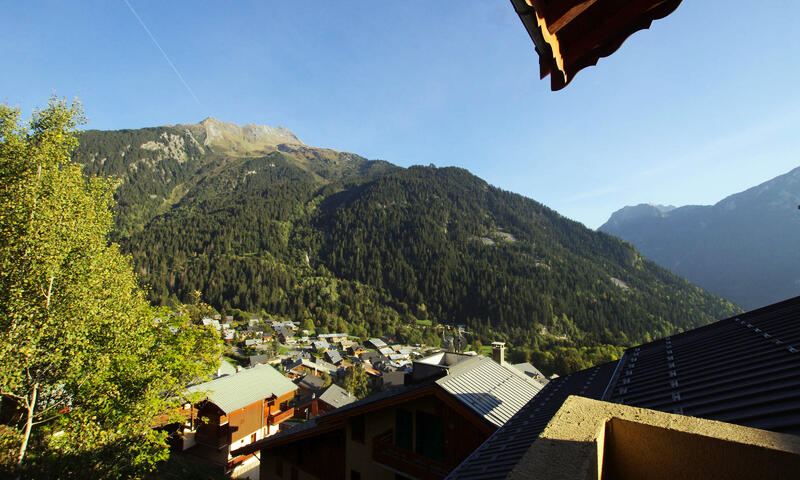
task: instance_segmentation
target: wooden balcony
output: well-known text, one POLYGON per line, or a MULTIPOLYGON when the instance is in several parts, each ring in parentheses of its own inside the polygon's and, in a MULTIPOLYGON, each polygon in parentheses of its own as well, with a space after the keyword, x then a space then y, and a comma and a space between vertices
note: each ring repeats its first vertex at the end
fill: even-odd
POLYGON ((268 415, 268 425, 272 425, 279 424, 293 417, 294 413, 294 408, 289 408, 285 410, 268 415))
POLYGON ((389 430, 373 439, 373 453, 372 457, 373 461, 383 464, 395 470, 406 473, 411 476, 424 480, 440 480, 445 478, 452 469, 442 462, 421 455, 394 445, 393 438, 393 430, 389 430))

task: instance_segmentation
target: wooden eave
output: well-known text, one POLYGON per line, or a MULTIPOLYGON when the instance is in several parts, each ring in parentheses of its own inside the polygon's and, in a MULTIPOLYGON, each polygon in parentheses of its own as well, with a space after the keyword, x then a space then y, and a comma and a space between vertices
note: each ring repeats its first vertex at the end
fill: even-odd
POLYGON ((512 5, 532 39, 539 55, 540 73, 541 79, 550 74, 552 91, 563 89, 581 69, 597 64, 598 59, 610 55, 616 51, 630 35, 640 30, 649 28, 652 22, 670 15, 680 4, 682 0, 511 0, 512 5))

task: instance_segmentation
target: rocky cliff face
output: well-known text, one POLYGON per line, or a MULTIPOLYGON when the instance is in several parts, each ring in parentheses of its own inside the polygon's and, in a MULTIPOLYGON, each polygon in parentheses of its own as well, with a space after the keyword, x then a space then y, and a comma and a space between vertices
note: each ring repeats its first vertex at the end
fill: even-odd
POLYGON ((223 122, 209 116, 198 124, 204 129, 204 145, 224 145, 232 143, 239 143, 244 144, 254 149, 261 147, 275 147, 281 144, 303 145, 302 141, 291 131, 283 127, 275 127, 252 124, 242 126, 228 122, 223 122))

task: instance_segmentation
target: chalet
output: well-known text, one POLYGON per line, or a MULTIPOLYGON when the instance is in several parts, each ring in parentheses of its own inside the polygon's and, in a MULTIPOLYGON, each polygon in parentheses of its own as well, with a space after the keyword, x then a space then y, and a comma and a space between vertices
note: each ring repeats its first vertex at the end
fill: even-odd
POLYGON ((408 356, 406 355, 395 353, 396 354, 391 354, 387 357, 393 362, 401 362, 408 359, 408 356))
POLYGON ((228 329, 223 332, 222 337, 224 341, 230 343, 234 341, 236 336, 236 332, 232 329, 228 329))
POLYGON ((227 473, 250 469, 258 460, 249 455, 231 454, 232 451, 277 433, 280 423, 292 417, 293 412, 289 405, 298 387, 270 366, 259 365, 191 387, 184 392, 188 396, 201 395, 201 399, 186 407, 192 412, 183 431, 183 448, 219 467, 227 473))
POLYGON ((324 355, 326 361, 327 361, 334 365, 338 365, 343 362, 343 358, 338 350, 327 350, 324 355))
POLYGON ((414 385, 375 396, 343 406, 306 422, 302 428, 291 429, 237 450, 237 454, 245 455, 261 452, 261 478, 350 479, 442 478, 539 391, 540 386, 517 371, 499 364, 485 357, 472 357, 454 354, 441 354, 435 358, 424 359, 425 365, 418 362, 419 372, 414 385))
POLYGON ((368 347, 373 348, 377 350, 387 347, 387 344, 382 340, 377 338, 374 338, 370 339, 365 342, 368 347))
POLYGON ((297 381, 296 383, 299 389, 298 395, 302 397, 312 394, 320 394, 324 387, 324 381, 323 379, 312 374, 306 374, 297 381))
POLYGON ((325 389, 318 397, 318 406, 320 415, 353 403, 359 400, 341 387, 335 384, 332 384, 325 389))
POLYGON ((249 364, 251 367, 260 364, 264 364, 268 363, 271 357, 270 355, 258 354, 260 355, 253 355, 249 356, 249 364))
POLYGON ((293 362, 286 368, 288 377, 293 378, 299 378, 309 373, 316 376, 321 376, 321 373, 324 372, 330 375, 335 375, 337 369, 335 366, 323 361, 319 361, 315 362, 308 358, 299 358, 293 362))
POLYGON ((212 327, 216 329, 218 331, 220 331, 222 327, 221 326, 220 321, 215 319, 209 318, 204 318, 200 320, 202 324, 207 327, 212 327))
POLYGON ((351 356, 359 356, 363 353, 366 352, 366 348, 364 346, 357 344, 355 344, 350 346, 346 348, 346 353, 351 356))
POLYGON ((330 344, 325 340, 320 340, 312 342, 312 348, 316 351, 326 351, 330 348, 330 344))
POLYGON ((394 352, 391 348, 387 347, 381 347, 383 348, 379 348, 378 351, 381 355, 388 357, 394 354, 394 352))
POLYGON ((248 325, 252 327, 254 326, 258 326, 261 322, 261 319, 256 317, 249 319, 248 325))
POLYGON ((276 333, 281 343, 287 344, 288 343, 294 343, 294 333, 290 330, 283 326, 276 327, 276 333))
POLYGON ((359 357, 363 362, 369 362, 370 364, 374 364, 380 361, 382 357, 379 353, 368 351, 360 354, 359 357))
POLYGON ((329 333, 327 334, 320 334, 316 337, 321 340, 325 340, 330 343, 338 343, 347 340, 347 333, 329 333))

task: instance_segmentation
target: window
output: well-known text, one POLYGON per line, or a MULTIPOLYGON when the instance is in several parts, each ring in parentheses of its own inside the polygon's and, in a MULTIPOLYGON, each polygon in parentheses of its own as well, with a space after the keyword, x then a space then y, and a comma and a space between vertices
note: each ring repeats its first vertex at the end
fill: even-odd
POLYGON ((364 415, 358 415, 351 420, 351 437, 353 441, 358 442, 363 444, 365 441, 365 422, 364 415))
POLYGON ((432 459, 442 461, 444 458, 444 427, 442 418, 428 413, 416 411, 416 446, 415 451, 420 454, 432 459))
POLYGON ((401 448, 411 451, 413 447, 412 443, 413 439, 413 414, 409 411, 401 409, 396 409, 395 438, 395 445, 401 448))
POLYGON ((254 434, 251 434, 250 441, 252 443, 256 441, 257 434, 256 433, 252 433, 254 434))

